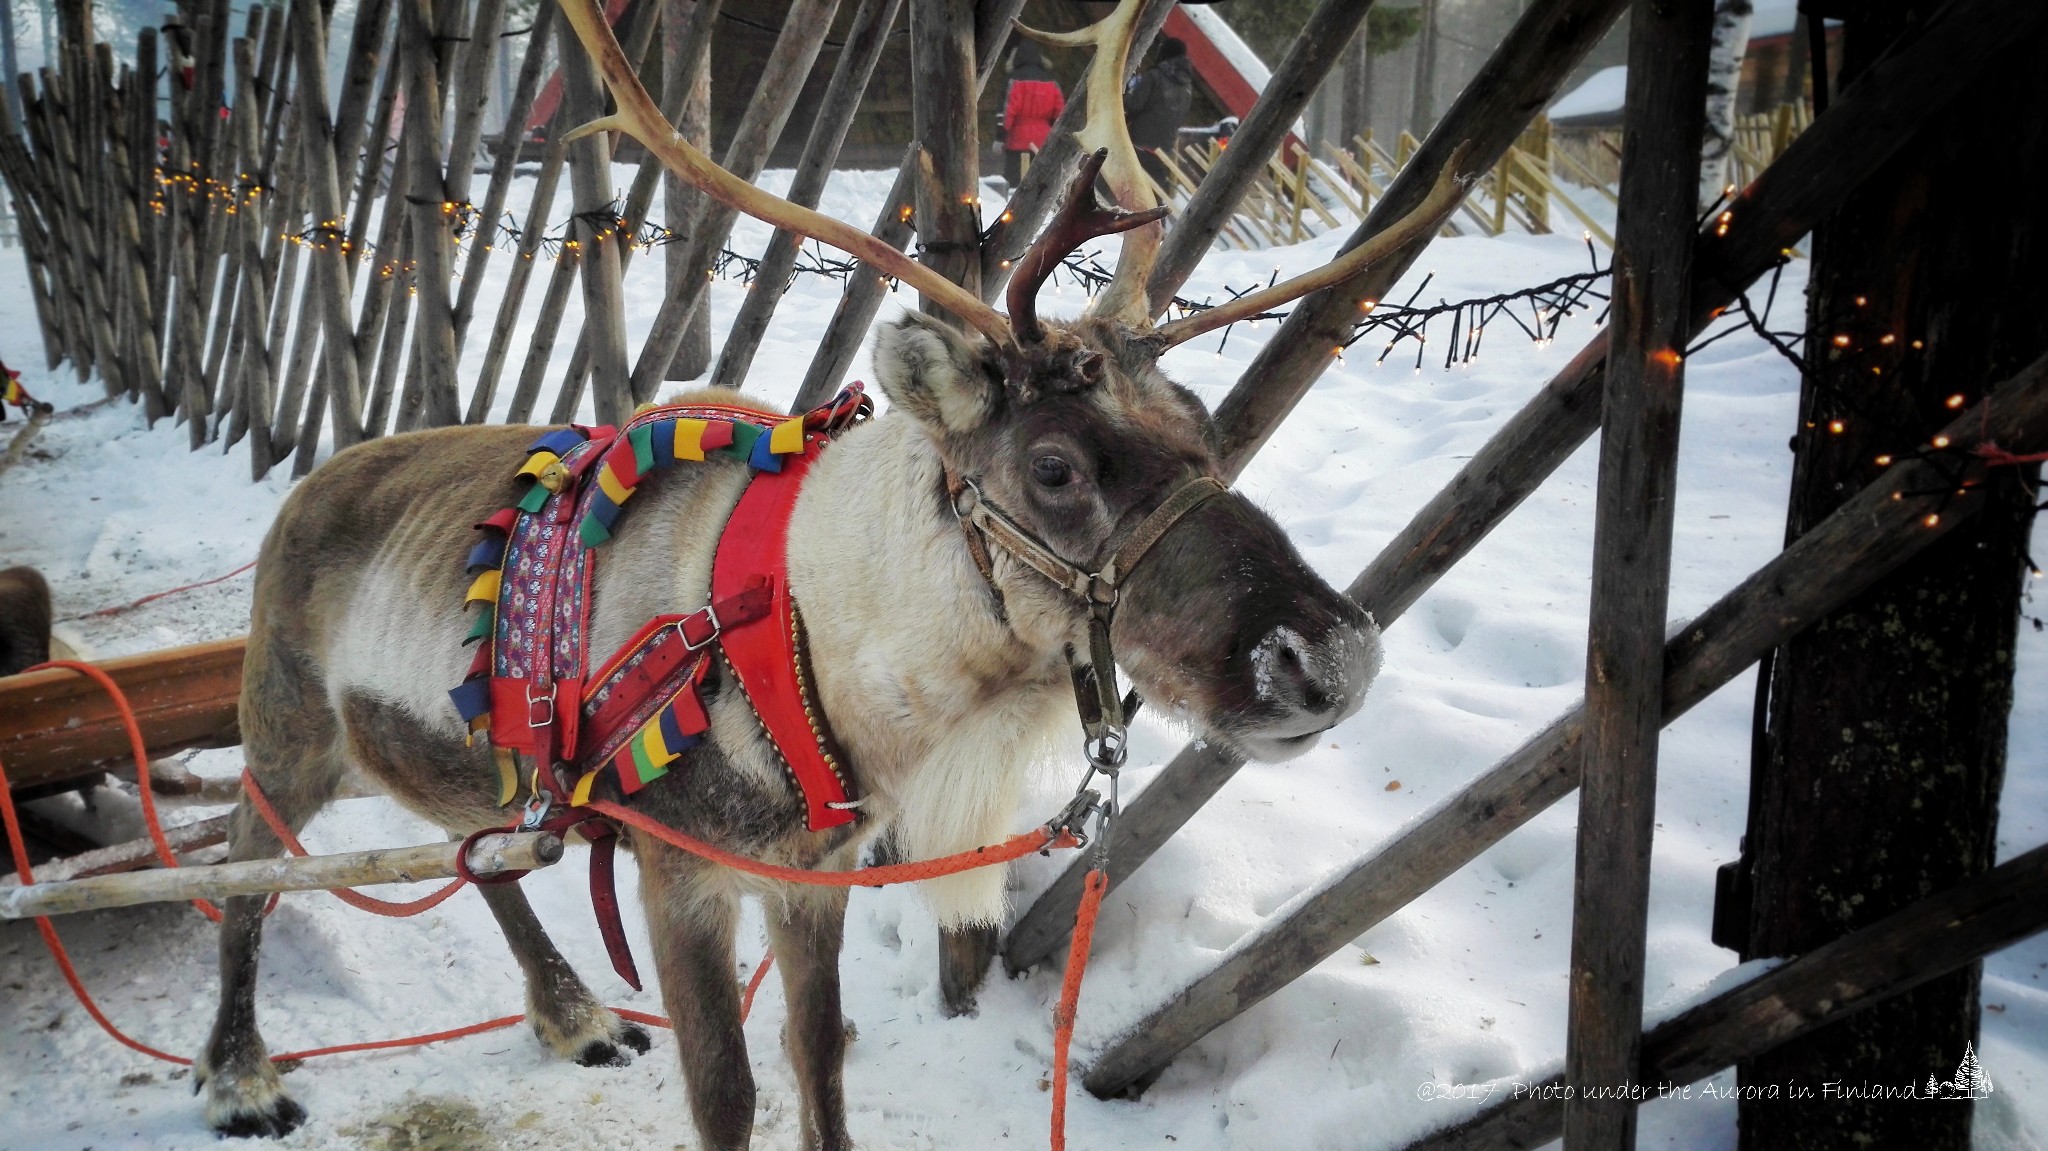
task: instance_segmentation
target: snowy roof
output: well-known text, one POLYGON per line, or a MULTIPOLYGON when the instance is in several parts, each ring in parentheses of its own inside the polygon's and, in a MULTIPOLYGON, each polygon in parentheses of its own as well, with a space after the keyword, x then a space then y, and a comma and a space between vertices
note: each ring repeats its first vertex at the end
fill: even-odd
POLYGON ((1558 99, 1549 109, 1550 119, 1557 120, 1617 111, 1624 106, 1627 69, 1625 65, 1616 65, 1598 70, 1575 88, 1558 99))
POLYGON ((1199 29, 1254 90, 1262 93, 1270 77, 1270 71, 1257 54, 1229 25, 1222 16, 1205 5, 1185 5, 1179 10, 1199 29))

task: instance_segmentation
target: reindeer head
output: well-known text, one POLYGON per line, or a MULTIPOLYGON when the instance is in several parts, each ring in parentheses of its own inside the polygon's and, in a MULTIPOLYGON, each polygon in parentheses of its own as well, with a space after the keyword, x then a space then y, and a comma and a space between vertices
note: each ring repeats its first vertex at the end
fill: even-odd
POLYGON ((876 353, 879 381, 894 406, 922 423, 944 462, 956 509, 1002 546, 986 570, 1017 633, 1029 643, 1087 647, 1090 627, 1107 637, 1145 694, 1258 759, 1285 759, 1357 709, 1379 662, 1377 631, 1362 610, 1312 573, 1271 518, 1223 486, 1207 413, 1197 399, 1157 370, 1160 354, 1177 343, 1348 278, 1442 220, 1457 203, 1454 153, 1429 197, 1409 216, 1326 266, 1262 291, 1154 328, 1147 291, 1165 212, 1138 162, 1121 113, 1120 93, 1138 7, 1128 0, 1091 29, 1056 35, 1019 29, 1046 44, 1096 49, 1087 83, 1090 115, 1078 138, 1095 152, 1082 164, 1058 216, 1019 264, 1008 293, 1009 316, 864 231, 763 192, 720 168, 674 133, 644 89, 592 0, 563 0, 565 13, 612 91, 618 111, 576 131, 620 130, 634 135, 675 173, 711 197, 765 222, 832 244, 933 299, 975 334, 917 315, 881 331, 876 353), (1115 279, 1081 320, 1043 325, 1036 316, 1035 294, 1054 267, 1090 237, 1126 233, 1115 279), (1100 204, 1094 190, 1099 175, 1119 206, 1100 204))

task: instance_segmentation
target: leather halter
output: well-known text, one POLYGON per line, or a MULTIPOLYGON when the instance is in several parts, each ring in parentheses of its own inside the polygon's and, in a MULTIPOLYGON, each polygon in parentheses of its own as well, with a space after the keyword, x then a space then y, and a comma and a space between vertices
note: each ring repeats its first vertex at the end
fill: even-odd
POLYGON ((1210 476, 1196 477, 1174 491, 1124 538, 1101 569, 1092 573, 1064 558, 990 502, 972 478, 958 475, 948 467, 945 474, 949 499, 976 564, 1002 612, 1002 594, 994 579, 988 544, 992 543, 1080 601, 1089 611, 1089 654, 1085 663, 1068 654, 1078 709, 1089 744, 1089 757, 1098 769, 1111 772, 1122 762, 1127 713, 1135 710, 1135 697, 1128 705, 1118 692, 1109 632, 1123 584, 1150 550, 1179 521, 1211 499, 1227 493, 1227 486, 1210 476))

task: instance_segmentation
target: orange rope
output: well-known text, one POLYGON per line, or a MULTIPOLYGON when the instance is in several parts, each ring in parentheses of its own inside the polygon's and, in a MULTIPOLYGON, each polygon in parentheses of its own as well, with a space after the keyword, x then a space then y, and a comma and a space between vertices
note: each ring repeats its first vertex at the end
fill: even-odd
MULTIPOLYGON (((607 801, 593 801, 590 809, 715 863, 771 879, 815 886, 880 886, 925 880, 1011 861, 1046 848, 1078 846, 1072 832, 1041 827, 1002 842, 930 860, 835 872, 810 871, 747 859, 671 829, 639 813, 607 801)), ((1065 1097, 1070 1049, 1080 986, 1108 877, 1098 868, 1088 873, 1056 1012, 1051 1131, 1051 1151, 1065 1151, 1065 1097)), ((53 661, 28 670, 62 667, 92 678, 108 693, 121 715, 135 757, 146 824, 161 862, 168 867, 179 866, 159 825, 149 784, 147 751, 134 711, 118 685, 98 667, 74 661, 53 661)), ((36 918, 39 932, 72 992, 96 1023, 114 1040, 140 1053, 181 1066, 192 1066, 190 1059, 166 1053, 126 1036, 100 1009, 86 989, 48 916, 36 918)), ((401 1038, 322 1047, 271 1056, 273 1063, 355 1052, 419 1046, 498 1030, 517 1024, 525 1015, 507 1015, 462 1027, 401 1038)), ((450 897, 465 883, 460 879, 413 903, 393 904, 339 888, 331 892, 351 905, 389 917, 417 915, 450 897)), ((0 762, 0 817, 21 883, 34 881, 4 767, 0 762)), ((308 854, 245 768, 241 782, 253 807, 295 856, 308 854)), ((758 964, 743 993, 741 1019, 743 1024, 775 958, 771 948, 758 964)), ((669 1030, 671 1023, 661 1016, 621 1007, 612 1010, 623 1019, 669 1030)), ((211 903, 194 899, 194 905, 216 922, 221 914, 211 903)))
POLYGON ((79 616, 67 617, 67 621, 106 617, 129 611, 159 599, 191 590, 223 582, 250 570, 256 566, 257 560, 253 560, 221 576, 146 595, 126 604, 116 605, 89 612, 79 616))
MULTIPOLYGON (((390 902, 367 896, 346 888, 328 889, 329 893, 351 906, 367 912, 393 918, 404 918, 418 915, 439 905, 465 886, 467 880, 456 878, 440 889, 417 900, 401 903, 390 902)), ((272 806, 246 766, 240 779, 246 795, 257 812, 293 856, 303 858, 309 854, 272 806)))
MULTIPOLYGON (((119 712, 136 766, 138 790, 146 827, 161 866, 174 869, 180 865, 159 823, 151 782, 146 744, 131 705, 119 685, 102 669, 90 663, 67 660, 51 660, 26 670, 31 671, 61 668, 92 679, 107 693, 119 712)), ((219 922, 222 914, 215 905, 205 899, 193 899, 192 904, 212 921, 219 922)), ((24 884, 29 880, 25 869, 22 873, 24 884)))
POLYGON ((1042 827, 1014 836, 998 845, 980 847, 930 860, 841 871, 816 871, 761 862, 726 851, 668 827, 636 811, 605 800, 595 800, 587 805, 590 809, 700 857, 743 872, 784 882, 823 887, 883 886, 931 879, 981 867, 1005 863, 1050 847, 1066 848, 1079 845, 1070 833, 1042 827))
POLYGON ((1065 1151, 1065 1118, 1070 1048, 1076 1019, 1079 994, 1092 943, 1092 937, 1099 909, 1108 885, 1107 874, 1099 867, 1088 871, 1071 942, 1059 1000, 1054 1015, 1055 1026, 1052 1085, 1051 1151, 1065 1151))

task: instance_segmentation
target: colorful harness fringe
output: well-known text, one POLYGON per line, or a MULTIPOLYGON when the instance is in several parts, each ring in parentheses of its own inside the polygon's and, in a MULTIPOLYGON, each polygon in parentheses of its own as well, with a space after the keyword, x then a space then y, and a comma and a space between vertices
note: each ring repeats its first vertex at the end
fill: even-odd
POLYGON ((499 768, 501 807, 518 797, 520 753, 532 758, 534 798, 564 803, 593 845, 591 892, 615 967, 637 989, 610 881, 615 828, 586 811, 595 782, 609 768, 628 798, 663 776, 710 725, 698 694, 714 648, 724 657, 805 800, 807 825, 817 832, 857 818, 847 779, 805 690, 801 631, 784 570, 789 519, 804 475, 832 435, 869 414, 872 405, 856 382, 827 404, 795 418, 726 404, 686 403, 641 409, 622 428, 573 426, 549 431, 533 442, 517 476, 531 485, 518 502, 475 525, 484 537, 468 552, 466 605, 481 605, 465 642, 477 645, 467 675, 449 694, 474 741, 487 737, 499 768), (650 619, 590 676, 586 643, 597 552, 611 539, 625 505, 648 477, 677 464, 722 457, 744 462, 755 472, 718 540, 710 605, 686 614, 663 614, 650 619))
POLYGON ((29 417, 53 411, 51 405, 35 399, 20 382, 20 372, 10 369, 0 363, 0 378, 4 378, 4 384, 0 384, 0 422, 6 419, 6 407, 11 406, 18 408, 29 417))

